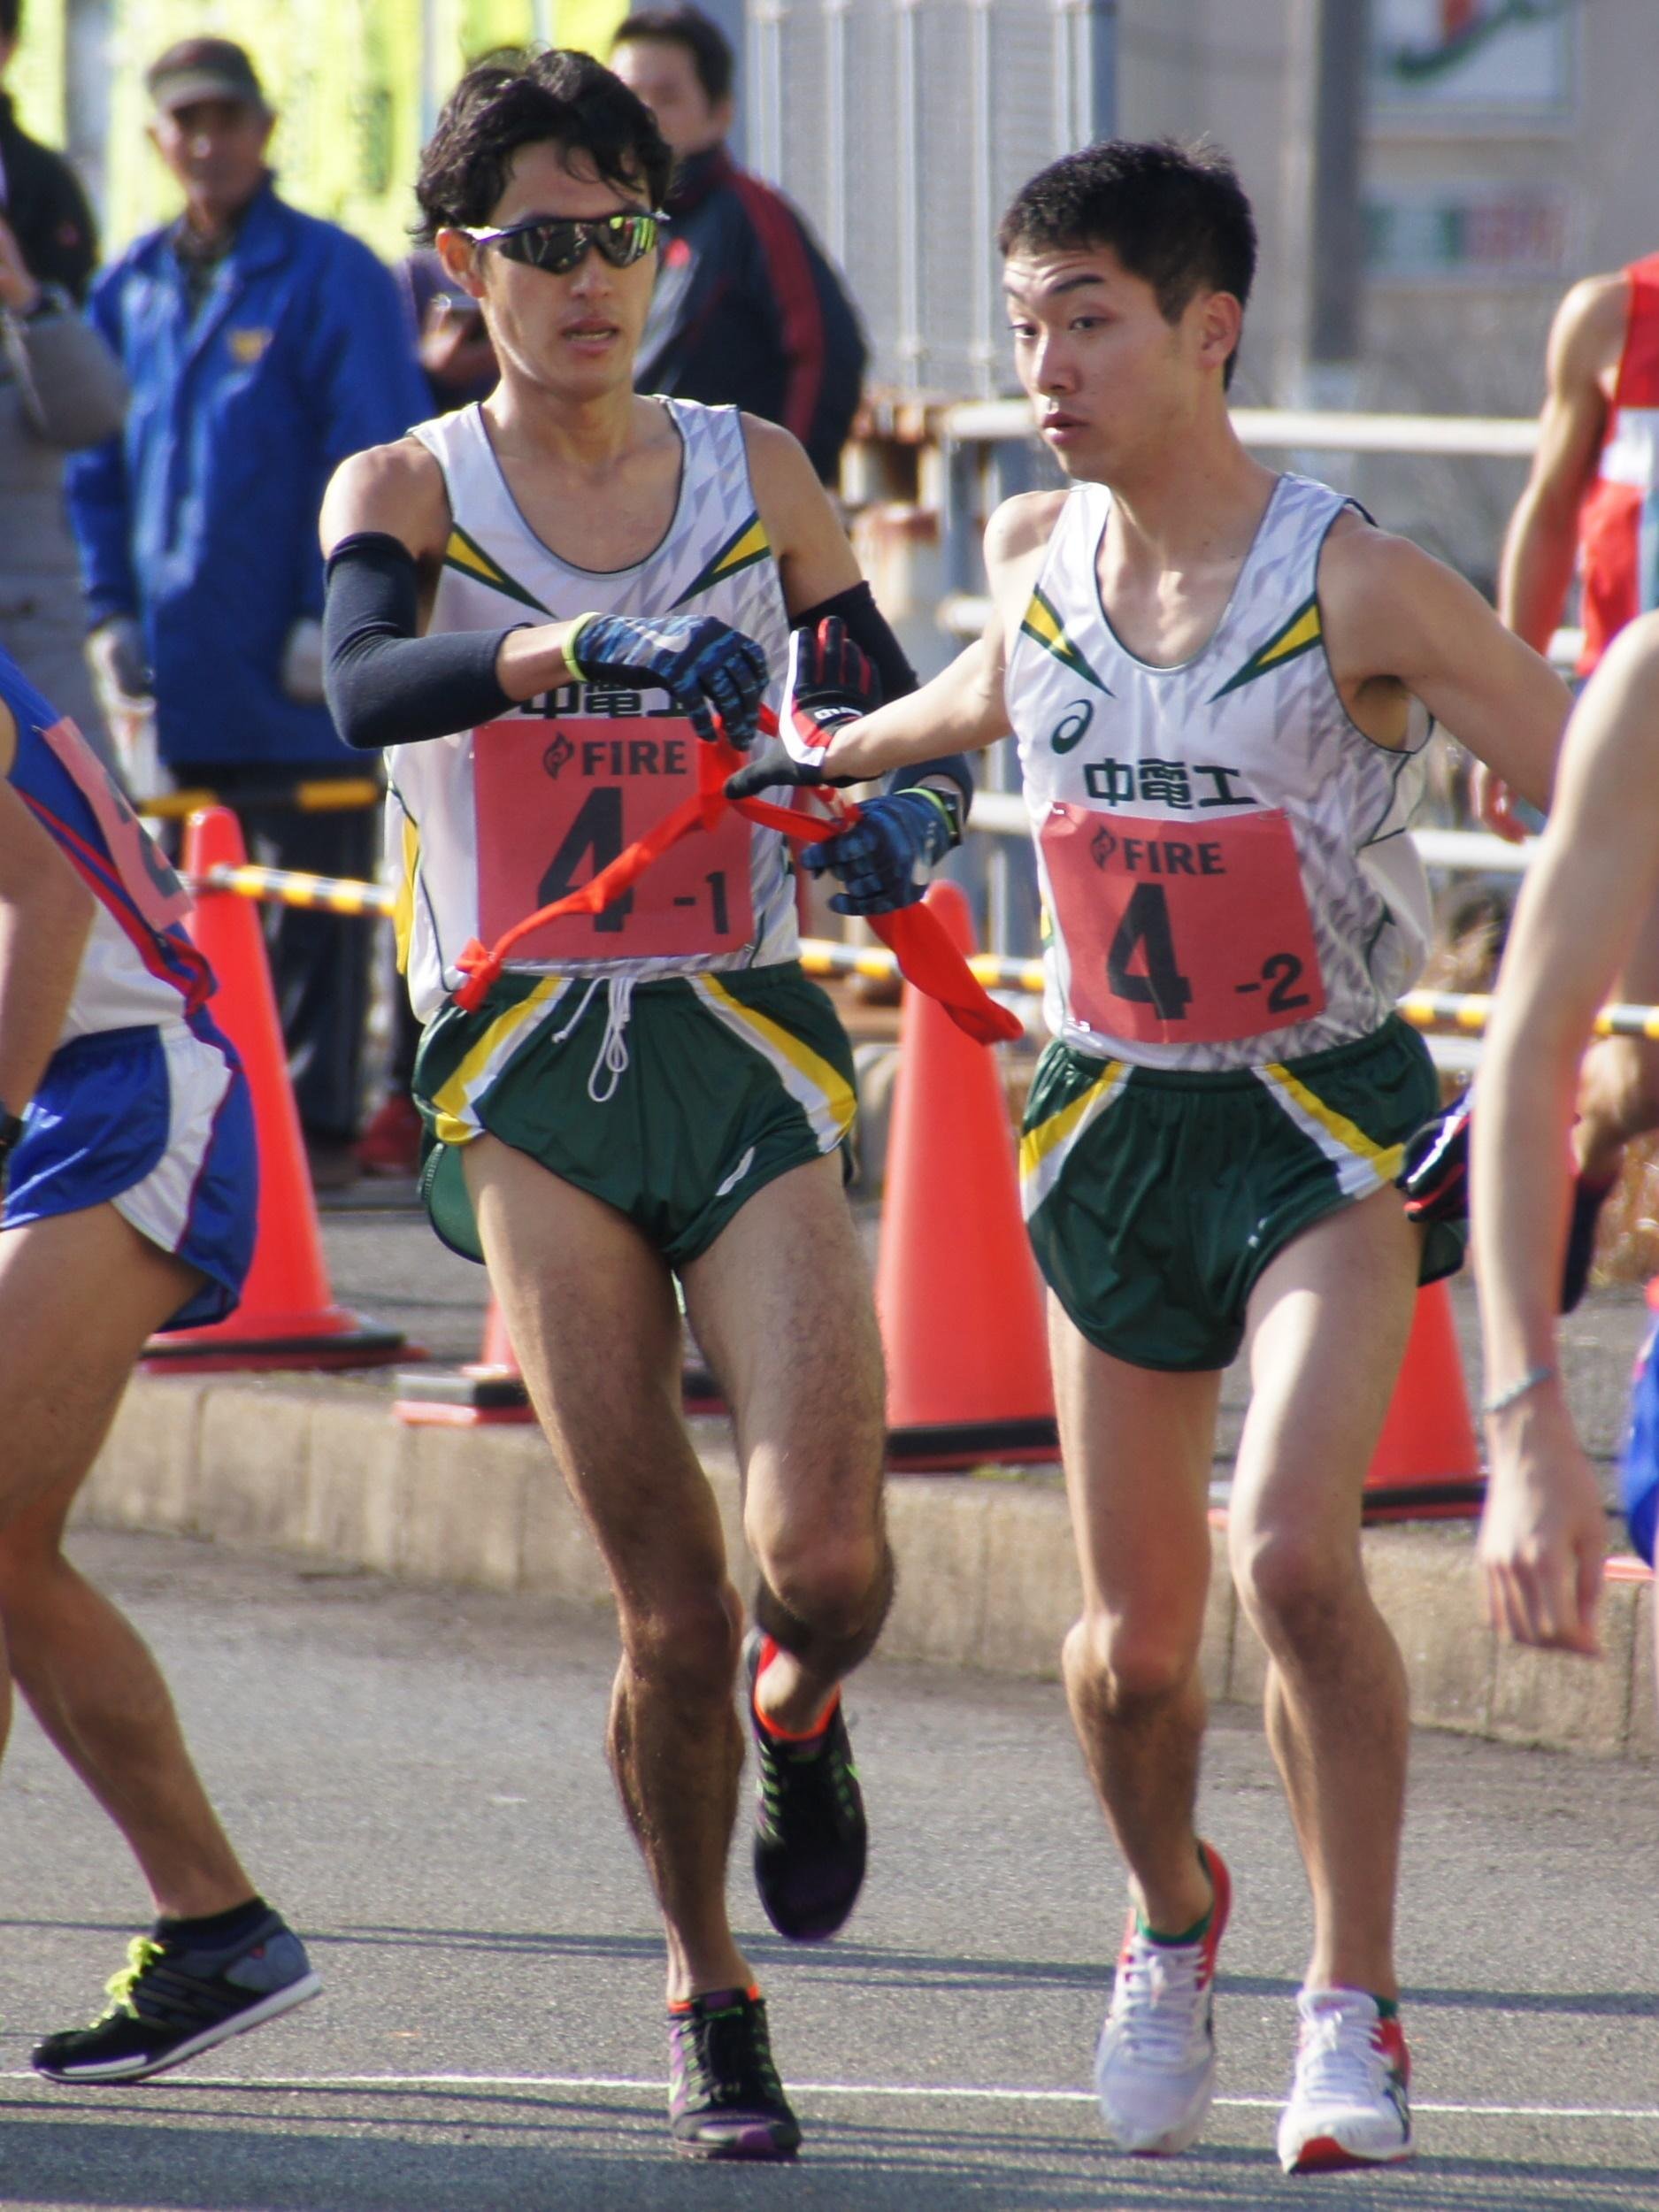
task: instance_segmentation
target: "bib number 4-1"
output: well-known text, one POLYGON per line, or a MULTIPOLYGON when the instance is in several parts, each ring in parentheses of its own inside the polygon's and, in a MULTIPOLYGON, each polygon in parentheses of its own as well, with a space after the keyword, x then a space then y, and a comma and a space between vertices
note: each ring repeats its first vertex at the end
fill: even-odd
MULTIPOLYGON (((527 916, 584 887, 697 787, 697 738, 688 719, 655 717, 544 720, 524 718, 486 726, 473 733, 473 770, 478 840, 480 934, 493 942, 527 916)), ((712 829, 686 837, 600 913, 560 917, 522 939, 513 960, 541 965, 583 959, 681 958, 741 949, 754 936, 748 824, 728 813, 712 829)))
POLYGON ((1291 826, 1282 810, 1263 810, 1194 827, 1160 818, 1134 817, 1056 803, 1043 825, 1041 844, 1070 972, 1072 1017, 1097 1034, 1147 1042, 1211 1043, 1247 1038, 1306 1021, 1325 1009, 1325 996, 1291 826))

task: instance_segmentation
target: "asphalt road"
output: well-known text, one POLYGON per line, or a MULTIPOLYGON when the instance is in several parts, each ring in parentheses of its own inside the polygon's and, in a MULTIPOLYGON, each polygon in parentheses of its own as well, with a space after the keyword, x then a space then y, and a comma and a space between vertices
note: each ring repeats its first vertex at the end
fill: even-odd
POLYGON ((327 1985, 323 2001, 146 2087, 72 2092, 27 2072, 32 2038, 88 2016, 145 1908, 122 1847, 26 1720, 19 1723, 1 1799, 6 1960, 0 2003, 0 2202, 23 2212, 117 2207, 122 2212, 485 2212, 777 2207, 838 2212, 1335 2206, 1597 2212, 1659 2204, 1658 1773, 1424 1736, 1417 1742, 1402 1932, 1422 2153, 1413 2170, 1284 2182, 1271 2154, 1306 1922, 1302 1886, 1258 1730, 1236 1717, 1217 1724, 1206 1775, 1206 1825, 1229 1852, 1239 1890, 1217 2000, 1224 2083, 1208 2143, 1171 2164, 1111 2156, 1086 2087, 1122 1905, 1055 1688, 873 1664, 849 1702, 874 1821, 868 1894, 844 1939, 803 1955, 763 1934, 741 1852, 732 1875, 735 1913, 771 1999, 777 2052, 809 2132, 799 2167, 782 2172, 682 2168, 665 2153, 659 1942, 599 1749, 612 1650, 609 1624, 524 1601, 423 1593, 164 1539, 87 1537, 81 1555, 130 1607, 171 1671, 200 1760, 260 1882, 308 1933, 327 1985))

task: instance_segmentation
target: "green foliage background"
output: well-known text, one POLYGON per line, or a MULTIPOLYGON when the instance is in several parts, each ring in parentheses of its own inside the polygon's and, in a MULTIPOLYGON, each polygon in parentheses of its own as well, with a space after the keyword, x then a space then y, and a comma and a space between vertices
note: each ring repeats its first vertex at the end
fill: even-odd
MULTIPOLYGON (((434 113, 468 61, 496 46, 547 41, 603 54, 626 0, 110 0, 108 34, 113 66, 104 197, 106 253, 176 211, 177 190, 155 157, 145 134, 144 68, 173 40, 207 30, 235 39, 248 50, 280 117, 272 155, 286 196, 310 211, 337 220, 392 259, 407 250, 413 204, 411 186, 419 150, 434 113)), ((65 142, 65 0, 27 0, 23 44, 9 80, 25 127, 50 144, 65 142)))

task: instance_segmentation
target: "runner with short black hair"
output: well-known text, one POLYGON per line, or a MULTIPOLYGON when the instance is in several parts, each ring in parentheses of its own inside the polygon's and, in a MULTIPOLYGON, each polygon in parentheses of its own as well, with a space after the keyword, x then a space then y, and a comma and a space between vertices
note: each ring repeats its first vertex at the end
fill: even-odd
MULTIPOLYGON (((832 1935, 851 1912, 864 1872, 865 1824, 838 1686, 876 1641, 894 1584, 883 1522, 881 1365, 866 1270, 842 1192, 841 1149, 856 1111, 850 1050, 826 997, 800 973, 793 874, 782 836, 735 817, 675 848, 609 909, 548 921, 522 941, 475 1011, 457 1002, 470 949, 588 882, 697 789, 704 741, 746 743, 780 695, 791 623, 807 625, 797 699, 833 718, 878 697, 872 660, 909 677, 811 468, 793 437, 733 411, 634 396, 633 361, 650 297, 668 155, 646 109, 597 62, 557 51, 472 72, 449 103, 421 165, 420 200, 449 279, 479 301, 503 371, 495 395, 346 464, 325 503, 331 699, 349 741, 389 747, 391 825, 405 864, 399 941, 424 1034, 414 1084, 431 1142, 422 1186, 438 1233, 489 1268, 536 1410, 611 1573, 623 1640, 609 1732, 612 1768, 667 1927, 673 2147, 701 2157, 787 2158, 801 2132, 772 2067, 764 2003, 727 1922, 723 1885, 743 1747, 731 1698, 743 1629, 715 1502, 682 1423, 676 1288, 733 1413, 757 1586, 743 1673, 761 1784, 753 1855, 772 1924, 799 1940, 832 1935)), ((968 780, 959 764, 869 803, 859 833, 874 857, 877 908, 910 902, 957 834, 968 780)))
MULTIPOLYGON (((1019 194, 1002 232, 1016 363, 1044 438, 1073 484, 1006 502, 986 533, 995 612, 982 640, 918 694, 838 731, 810 774, 863 778, 937 750, 1018 737, 1047 919, 1050 1043, 1032 1087, 1021 1154, 1027 1223, 1048 1286, 1057 1408, 1086 1596, 1063 1655, 1068 1695, 1088 1769, 1131 1873, 1133 1909, 1095 2069, 1107 2130, 1124 2149, 1171 2154, 1196 2139, 1214 2093, 1211 1985, 1230 1899, 1226 1867, 1194 1825, 1205 1702, 1198 1668, 1210 1557, 1207 1507, 1220 1376, 1248 1337, 1253 1394, 1231 1486, 1230 1555, 1246 1615, 1268 1649, 1267 1719, 1314 1899, 1295 2081, 1278 2134, 1287 2170, 1398 2160, 1411 2146, 1392 1929, 1408 1732, 1404 1669, 1365 1585, 1358 1545, 1361 1488, 1405 1345, 1417 1285, 1458 1264, 1460 1237, 1410 1222, 1394 1185, 1405 1141, 1438 1103, 1427 1049, 1393 1012, 1425 949, 1427 889, 1406 832, 1432 714, 1529 795, 1546 795, 1566 692, 1464 582, 1322 485, 1259 465, 1237 440, 1225 403, 1255 256, 1248 201, 1222 157, 1166 144, 1100 146, 1056 163, 1019 194)), ((733 778, 734 790, 779 772, 771 758, 733 778)))

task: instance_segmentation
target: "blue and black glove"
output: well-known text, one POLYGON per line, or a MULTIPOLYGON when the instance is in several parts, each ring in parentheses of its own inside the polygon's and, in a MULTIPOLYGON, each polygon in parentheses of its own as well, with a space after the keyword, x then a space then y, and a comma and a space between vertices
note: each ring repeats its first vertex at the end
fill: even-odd
POLYGON ((799 629, 793 633, 783 712, 789 723, 795 750, 780 737, 760 750, 725 787, 727 797, 740 800, 780 786, 843 785, 859 780, 826 774, 810 755, 830 742, 836 729, 867 715, 881 703, 880 682, 876 669, 838 617, 825 617, 815 630, 799 629))
POLYGON ((764 654, 753 640, 710 617, 672 616, 652 618, 595 614, 581 618, 564 651, 572 676, 588 683, 603 678, 640 687, 664 689, 705 742, 716 739, 713 713, 718 713, 727 742, 745 749, 753 740, 768 673, 764 654))
POLYGON ((920 900, 939 862, 960 841, 960 818, 953 798, 929 787, 915 787, 897 793, 880 795, 864 803, 856 825, 826 841, 804 848, 799 863, 811 874, 833 873, 844 887, 828 901, 832 910, 847 916, 887 913, 920 900))

